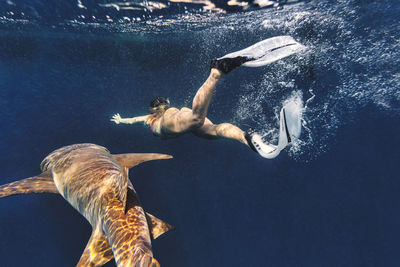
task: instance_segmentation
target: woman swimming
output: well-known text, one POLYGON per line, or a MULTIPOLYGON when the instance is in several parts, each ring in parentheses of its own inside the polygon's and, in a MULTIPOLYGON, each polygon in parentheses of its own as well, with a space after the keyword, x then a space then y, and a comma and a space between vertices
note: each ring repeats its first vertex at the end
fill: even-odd
POLYGON ((277 146, 265 143, 260 136, 251 129, 244 131, 232 124, 228 123, 215 124, 206 117, 209 105, 218 81, 220 81, 223 75, 228 73, 237 67, 247 62, 254 60, 253 58, 242 56, 229 57, 225 56, 222 58, 211 60, 211 66, 210 75, 197 92, 192 103, 192 109, 185 107, 179 109, 174 107, 170 107, 169 101, 162 97, 158 97, 152 100, 150 104, 150 114, 148 115, 130 118, 121 118, 120 114, 115 114, 111 120, 117 124, 121 123, 132 124, 141 122, 149 126, 154 135, 158 136, 164 139, 174 138, 186 133, 190 132, 202 138, 213 139, 223 138, 235 140, 250 147, 253 150, 266 158, 273 158, 277 156, 283 148, 287 146, 291 141, 287 128, 285 112, 283 107, 280 114, 280 130, 279 141, 277 146))

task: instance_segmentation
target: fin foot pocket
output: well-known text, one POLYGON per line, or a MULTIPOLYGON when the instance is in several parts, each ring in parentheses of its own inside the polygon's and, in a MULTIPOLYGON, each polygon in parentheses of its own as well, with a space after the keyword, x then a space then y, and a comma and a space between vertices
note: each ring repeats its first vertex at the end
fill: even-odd
POLYGON ((261 156, 265 158, 271 159, 276 157, 280 152, 280 151, 277 146, 272 145, 267 143, 263 141, 261 135, 260 135, 253 130, 253 129, 249 128, 245 133, 245 137, 251 149, 256 152, 261 156))
POLYGON ((212 59, 211 62, 210 66, 211 68, 215 68, 219 70, 225 74, 229 73, 229 72, 238 67, 244 63, 251 60, 250 58, 241 56, 237 56, 237 57, 230 58, 212 59))
POLYGON ((249 146, 254 152, 258 153, 258 152, 255 146, 253 145, 252 140, 252 136, 255 132, 255 130, 251 128, 250 128, 245 131, 245 138, 249 146))
POLYGON ((251 149, 252 149, 262 156, 262 157, 270 159, 274 158, 279 155, 280 151, 282 151, 287 145, 291 143, 292 139, 289 131, 285 108, 282 108, 280 112, 280 118, 279 137, 277 146, 268 143, 263 140, 261 135, 257 133, 252 129, 248 129, 245 133, 245 137, 251 149))

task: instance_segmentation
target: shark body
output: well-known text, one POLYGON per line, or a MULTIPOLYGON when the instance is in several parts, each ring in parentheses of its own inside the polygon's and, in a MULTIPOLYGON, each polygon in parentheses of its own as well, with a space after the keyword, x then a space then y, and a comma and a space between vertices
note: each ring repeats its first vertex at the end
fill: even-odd
POLYGON ((128 177, 129 169, 143 162, 151 160, 173 158, 168 155, 151 153, 145 154, 124 154, 112 155, 106 148, 93 144, 77 144, 60 148, 51 153, 42 161, 41 166, 42 174, 0 186, 0 198, 17 194, 40 193, 58 193, 89 221, 93 229, 92 234, 77 266, 102 266, 114 257, 118 266, 136 266, 140 267, 159 266, 157 260, 153 258, 150 241, 173 227, 149 214, 145 213, 139 202, 136 192, 128 177))

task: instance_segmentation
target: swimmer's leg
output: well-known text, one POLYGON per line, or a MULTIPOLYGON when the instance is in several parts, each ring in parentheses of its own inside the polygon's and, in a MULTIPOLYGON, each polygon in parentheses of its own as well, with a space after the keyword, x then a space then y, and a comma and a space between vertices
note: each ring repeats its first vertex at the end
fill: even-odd
POLYGON ((192 107, 193 120, 199 124, 198 126, 200 126, 204 123, 207 113, 209 105, 215 89, 218 82, 222 77, 222 73, 218 69, 212 68, 209 76, 207 79, 199 89, 196 94, 193 100, 192 107))
POLYGON ((203 126, 193 131, 192 132, 196 135, 203 138, 209 139, 213 139, 224 138, 238 141, 246 145, 254 151, 263 157, 271 159, 276 157, 280 152, 287 144, 287 141, 284 145, 281 139, 278 146, 273 145, 263 141, 260 135, 254 131, 250 129, 245 132, 236 126, 228 123, 214 124, 206 118, 206 120, 203 126))
MULTIPOLYGON (((188 110, 184 108, 180 111, 170 115, 166 112, 163 119, 163 125, 164 130, 175 134, 180 134, 187 131, 193 131, 203 126, 205 122, 209 105, 217 84, 224 74, 236 67, 241 65, 244 61, 239 57, 235 58, 212 60, 210 74, 208 78, 198 90, 193 100, 192 107, 189 113, 188 110)), ((243 143, 247 143, 247 141, 242 141, 243 143)), ((241 136, 240 140, 244 140, 241 136)))
POLYGON ((199 122, 201 126, 204 121, 206 117, 209 105, 215 89, 218 82, 221 78, 223 74, 226 74, 231 71, 235 68, 238 67, 249 60, 249 58, 238 56, 233 58, 229 58, 213 59, 211 62, 211 69, 209 77, 199 89, 196 94, 193 100, 192 107, 193 117, 199 122))
POLYGON ((212 97, 215 89, 218 82, 221 78, 223 74, 218 69, 212 68, 209 76, 203 84, 198 90, 193 100, 192 109, 183 108, 178 112, 174 113, 170 115, 168 110, 165 112, 163 120, 163 127, 165 131, 171 132, 175 134, 180 134, 184 132, 191 131, 195 130, 201 127, 205 122, 208 109, 212 97))
POLYGON ((215 139, 224 138, 238 141, 248 146, 248 143, 245 137, 245 132, 241 130, 241 129, 234 125, 229 123, 213 124, 210 120, 206 118, 204 125, 197 129, 193 131, 194 134, 200 137, 210 139, 215 139))

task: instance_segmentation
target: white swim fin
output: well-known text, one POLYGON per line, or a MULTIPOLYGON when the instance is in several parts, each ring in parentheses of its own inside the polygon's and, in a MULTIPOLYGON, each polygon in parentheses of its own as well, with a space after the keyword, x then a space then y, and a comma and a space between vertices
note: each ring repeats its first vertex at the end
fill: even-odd
POLYGON ((280 151, 282 151, 291 141, 291 137, 288 130, 286 118, 285 110, 283 107, 280 112, 280 125, 278 145, 274 145, 264 142, 259 134, 251 130, 246 131, 245 137, 248 142, 250 147, 256 152, 265 158, 272 159, 279 155, 280 151))
POLYGON ((296 41, 290 36, 278 36, 266 39, 244 49, 226 55, 217 59, 219 60, 228 58, 232 58, 241 57, 246 58, 246 62, 243 63, 242 66, 251 67, 258 67, 266 65, 306 49, 306 47, 296 41))

